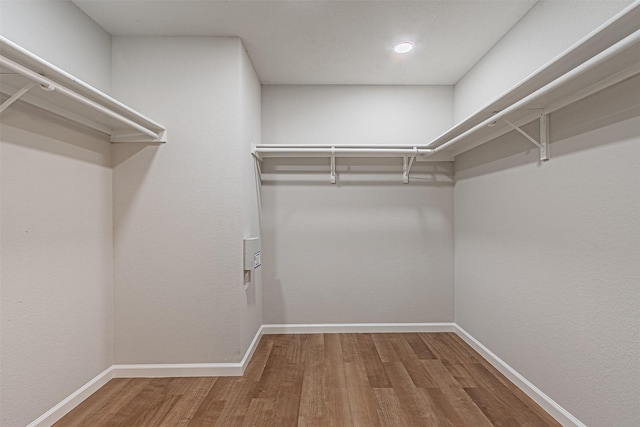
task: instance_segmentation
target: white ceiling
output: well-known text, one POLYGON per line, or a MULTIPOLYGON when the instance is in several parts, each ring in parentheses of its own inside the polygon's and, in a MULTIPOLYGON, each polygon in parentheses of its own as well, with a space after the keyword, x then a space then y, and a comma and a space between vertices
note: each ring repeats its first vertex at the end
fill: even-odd
POLYGON ((391 0, 330 1, 324 0, 307 1, 233 0, 229 1, 149 0, 138 1, 94 0, 75 0, 75 4, 112 35, 218 36, 238 36, 242 39, 262 83, 267 84, 413 84, 446 85, 455 84, 538 0, 433 0, 413 1, 391 0), (392 48, 396 41, 411 39, 416 43, 413 52, 403 55, 393 53, 392 48))

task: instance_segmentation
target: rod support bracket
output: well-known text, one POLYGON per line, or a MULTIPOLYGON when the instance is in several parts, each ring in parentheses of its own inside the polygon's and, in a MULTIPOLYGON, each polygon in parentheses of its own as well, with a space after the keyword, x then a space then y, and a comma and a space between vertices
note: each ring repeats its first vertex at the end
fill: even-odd
POLYGON ((331 146, 331 168, 330 183, 332 184, 336 184, 336 163, 335 150, 335 146, 331 146))
POLYGON ((409 176, 411 168, 415 159, 418 154, 418 149, 417 147, 413 147, 414 152, 411 156, 407 155, 403 156, 403 183, 408 184, 409 182, 409 176))
POLYGON ((256 144, 253 144, 251 150, 251 154, 257 161, 261 162, 263 161, 263 157, 260 154, 256 149, 256 144))

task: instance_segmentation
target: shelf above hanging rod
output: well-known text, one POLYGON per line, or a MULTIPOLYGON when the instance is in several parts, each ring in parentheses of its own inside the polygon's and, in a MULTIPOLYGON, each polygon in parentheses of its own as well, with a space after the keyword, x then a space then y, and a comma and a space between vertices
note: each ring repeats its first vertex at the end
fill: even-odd
POLYGON ((0 35, 0 91, 9 97, 0 106, 0 113, 7 109, 10 105, 19 100, 58 116, 109 135, 111 142, 133 142, 162 143, 166 142, 166 131, 163 126, 42 59, 0 35))
POLYGON ((403 158, 403 172, 402 179, 405 184, 409 182, 409 175, 412 166, 417 157, 425 158, 433 154, 434 150, 423 145, 402 145, 384 144, 362 145, 330 145, 316 144, 312 145, 296 144, 264 144, 252 146, 252 154, 258 161, 262 161, 266 158, 301 158, 324 157, 330 159, 330 183, 336 184, 336 157, 350 157, 369 158, 374 157, 403 158))
MULTIPOLYGON (((541 132, 548 132, 548 117, 551 113, 625 80, 640 74, 640 2, 636 2, 625 9, 602 26, 503 94, 491 103, 451 128, 427 145, 439 154, 447 153, 454 157, 478 146, 493 140, 515 129, 524 134, 527 139, 533 139, 518 128, 539 119, 541 132)), ((549 155, 546 144, 534 142, 541 148, 541 160, 547 160, 549 155)))
POLYGON ((262 144, 253 146, 252 154, 259 160, 269 157, 275 158, 280 157, 330 157, 333 155, 337 157, 390 157, 421 156, 431 155, 434 150, 423 145, 306 145, 302 144, 298 145, 293 144, 281 145, 262 144))

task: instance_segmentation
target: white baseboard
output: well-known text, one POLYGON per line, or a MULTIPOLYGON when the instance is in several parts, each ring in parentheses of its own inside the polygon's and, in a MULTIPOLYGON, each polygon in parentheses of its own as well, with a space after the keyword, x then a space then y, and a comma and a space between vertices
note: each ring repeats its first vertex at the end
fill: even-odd
POLYGON ((548 396, 485 346, 458 325, 456 323, 455 328, 456 334, 460 337, 514 384, 525 393, 560 423, 564 426, 587 427, 583 423, 548 396))
POLYGON ((140 364, 118 365, 113 365, 113 378, 153 378, 176 377, 230 376, 242 376, 262 336, 264 327, 262 325, 258 330, 241 361, 236 363, 201 363, 179 364, 140 364))
POLYGON ((455 332, 455 323, 353 323, 351 324, 269 324, 263 325, 263 334, 303 334, 326 333, 396 333, 419 332, 455 332))
POLYGON ((191 363, 189 364, 145 364, 113 365, 114 378, 155 378, 178 377, 194 377, 217 376, 242 376, 242 365, 239 363, 191 363))
POLYGON ((94 393, 113 378, 113 365, 95 377, 55 406, 28 425, 27 427, 47 427, 52 425, 94 393))
POLYGON ((240 363, 242 367, 242 375, 245 371, 259 343, 261 338, 264 333, 264 325, 261 325, 249 346, 243 358, 240 363))
POLYGON ((237 363, 206 363, 184 364, 149 364, 115 365, 111 366, 30 424, 26 427, 49 427, 59 420, 113 378, 141 378, 174 377, 217 376, 242 376, 258 344, 264 328, 260 327, 241 361, 237 363))

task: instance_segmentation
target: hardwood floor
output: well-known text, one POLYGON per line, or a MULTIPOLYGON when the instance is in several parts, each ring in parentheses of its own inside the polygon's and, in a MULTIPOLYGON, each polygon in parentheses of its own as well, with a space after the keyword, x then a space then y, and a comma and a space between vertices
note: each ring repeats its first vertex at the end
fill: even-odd
POLYGON ((555 420, 498 372, 457 336, 451 333, 366 334, 267 335, 263 337, 243 377, 170 378, 146 379, 114 379, 55 424, 59 426, 257 426, 474 426, 559 426, 555 420))

